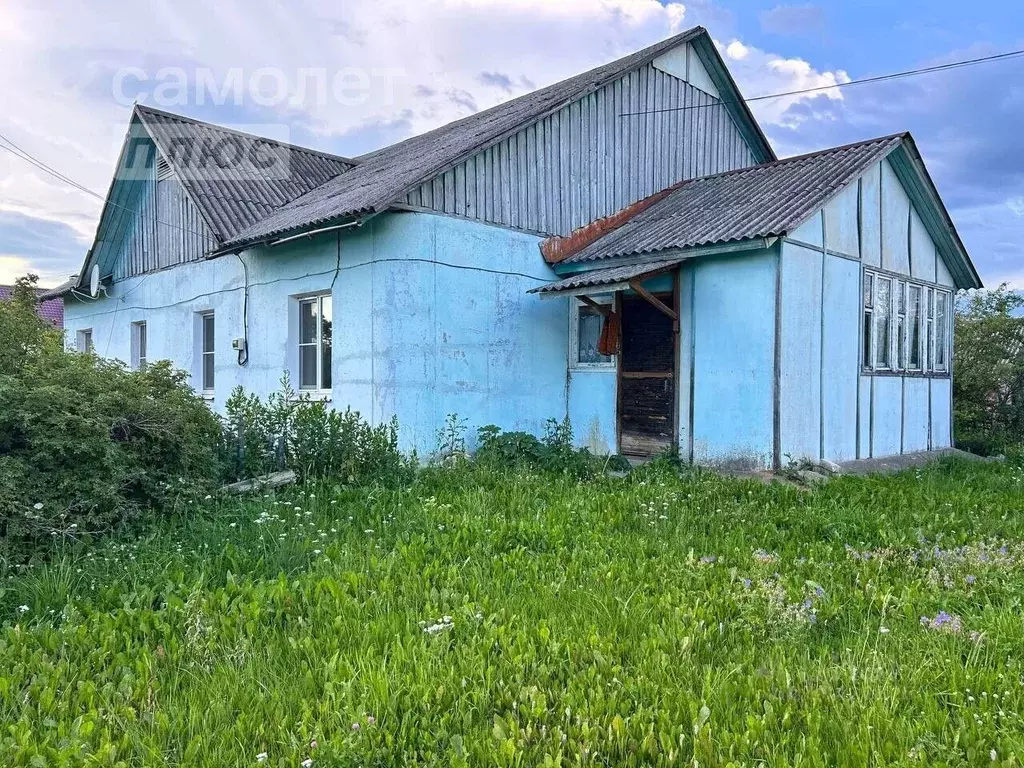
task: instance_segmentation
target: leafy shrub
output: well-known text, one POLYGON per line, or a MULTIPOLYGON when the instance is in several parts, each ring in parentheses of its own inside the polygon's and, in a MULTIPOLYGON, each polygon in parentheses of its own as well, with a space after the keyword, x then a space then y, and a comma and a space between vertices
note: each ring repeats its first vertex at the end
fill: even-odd
POLYGON ((1024 444, 1024 318, 1018 315, 1024 305, 1024 298, 1003 285, 994 290, 973 292, 958 299, 955 321, 954 371, 954 421, 956 442, 961 447, 985 455, 1004 453, 1014 444, 1024 444))
POLYGON ((415 470, 415 457, 405 457, 399 449, 397 419, 373 427, 355 410, 338 411, 293 390, 286 374, 282 379, 280 390, 268 396, 265 401, 239 387, 234 390, 226 403, 225 438, 228 462, 236 478, 247 478, 286 468, 293 469, 303 481, 332 477, 352 485, 370 484, 401 485, 411 481, 415 470))
POLYGON ((514 468, 525 467, 574 476, 580 478, 591 478, 609 469, 628 468, 628 463, 620 456, 603 457, 595 456, 587 448, 573 449, 571 424, 567 418, 560 421, 548 419, 545 425, 545 433, 542 439, 521 431, 505 432, 495 425, 488 425, 478 429, 478 447, 475 460, 485 465, 514 468))
POLYGON ((0 337, 18 340, 14 349, 7 347, 0 363, 0 537, 7 552, 21 553, 57 532, 71 536, 102 532, 145 515, 172 510, 182 497, 204 492, 220 481, 219 447, 221 436, 219 421, 187 384, 186 375, 164 363, 152 364, 143 371, 128 371, 119 363, 64 350, 60 333, 36 324, 33 303, 21 300, 0 308, 0 337))

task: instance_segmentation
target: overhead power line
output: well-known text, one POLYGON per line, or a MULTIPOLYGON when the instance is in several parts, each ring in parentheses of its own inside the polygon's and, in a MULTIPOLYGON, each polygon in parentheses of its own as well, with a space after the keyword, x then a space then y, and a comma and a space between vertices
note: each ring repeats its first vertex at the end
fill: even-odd
POLYGON ((915 69, 852 80, 845 82, 769 94, 765 94, 745 99, 735 100, 721 100, 712 104, 690 105, 632 112, 620 113, 619 117, 638 116, 716 107, 726 104, 748 103, 825 91, 852 86, 905 78, 925 74, 949 70, 1024 56, 1024 49, 1004 53, 915 69))
MULTIPOLYGON (((75 189, 92 196, 102 201, 106 204, 133 213, 140 213, 135 209, 113 202, 103 195, 85 186, 43 162, 20 147, 4 135, 0 133, 0 148, 75 189)), ((154 216, 141 215, 143 219, 152 221, 159 225, 168 227, 193 234, 208 239, 209 234, 178 225, 163 221, 154 216)))

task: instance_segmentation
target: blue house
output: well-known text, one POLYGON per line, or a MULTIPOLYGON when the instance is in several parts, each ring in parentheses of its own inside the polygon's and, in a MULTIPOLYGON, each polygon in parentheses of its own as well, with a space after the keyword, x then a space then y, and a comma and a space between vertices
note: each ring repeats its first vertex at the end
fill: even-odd
POLYGON ((900 134, 779 161, 753 117, 705 30, 698 27, 606 65, 360 158, 343 158, 263 139, 142 106, 136 107, 94 242, 78 279, 62 287, 69 340, 137 366, 163 358, 192 373, 195 387, 219 409, 237 384, 262 395, 275 390, 284 370, 301 390, 378 422, 397 416, 403 445, 430 454, 446 414, 456 412, 471 423, 539 433, 547 417, 570 418, 578 442, 598 451, 650 455, 673 446, 694 463, 750 468, 780 466, 790 457, 839 461, 951 446, 952 300, 955 290, 981 283, 909 134, 900 134))

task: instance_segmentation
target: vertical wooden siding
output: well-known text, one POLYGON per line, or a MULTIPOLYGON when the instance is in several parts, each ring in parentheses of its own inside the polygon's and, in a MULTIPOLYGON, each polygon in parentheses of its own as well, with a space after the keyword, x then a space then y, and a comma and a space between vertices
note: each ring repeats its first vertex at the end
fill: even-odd
POLYGON ((546 117, 418 187, 404 201, 410 205, 537 232, 562 235, 684 179, 750 166, 756 160, 721 101, 649 64, 546 117), (674 110, 638 116, 621 116, 626 113, 663 109, 674 110))
POLYGON ((114 279, 119 280, 143 274, 179 264, 199 260, 217 244, 199 212, 185 193, 180 183, 173 177, 157 181, 154 167, 153 176, 139 182, 141 189, 137 197, 135 213, 128 224, 120 251, 114 264, 114 279))

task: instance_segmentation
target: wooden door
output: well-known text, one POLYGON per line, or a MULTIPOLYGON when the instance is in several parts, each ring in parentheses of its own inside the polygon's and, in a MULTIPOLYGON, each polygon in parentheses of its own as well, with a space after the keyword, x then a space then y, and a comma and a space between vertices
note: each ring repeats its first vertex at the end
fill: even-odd
MULTIPOLYGON (((621 298, 622 326, 622 341, 619 359, 618 415, 620 452, 625 455, 652 456, 667 450, 676 443, 677 355, 678 341, 675 321, 645 298, 632 296, 621 298)), ((673 294, 662 294, 655 297, 671 308, 674 303, 673 294)))

